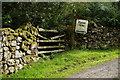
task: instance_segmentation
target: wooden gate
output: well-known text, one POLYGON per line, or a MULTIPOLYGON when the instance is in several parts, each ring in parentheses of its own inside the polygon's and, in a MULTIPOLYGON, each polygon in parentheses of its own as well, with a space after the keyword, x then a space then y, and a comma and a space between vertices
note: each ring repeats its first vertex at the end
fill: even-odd
POLYGON ((39 33, 37 41, 38 45, 38 54, 47 53, 61 52, 64 51, 65 48, 64 43, 63 37, 66 36, 64 34, 60 34, 59 31, 55 30, 47 30, 40 28, 38 28, 39 33))

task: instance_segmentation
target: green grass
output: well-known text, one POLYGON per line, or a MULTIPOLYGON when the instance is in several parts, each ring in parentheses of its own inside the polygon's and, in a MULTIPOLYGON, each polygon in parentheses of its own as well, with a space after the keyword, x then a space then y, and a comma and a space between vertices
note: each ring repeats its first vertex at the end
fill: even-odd
POLYGON ((24 67, 25 68, 16 73, 14 73, 8 76, 8 78, 62 78, 67 77, 82 70, 89 68, 98 64, 103 63, 107 61, 113 60, 117 58, 118 58, 118 50, 72 50, 67 52, 55 54, 53 55, 56 57, 51 60, 47 59, 49 60, 44 60, 40 59, 39 61, 30 63, 30 64, 24 67))

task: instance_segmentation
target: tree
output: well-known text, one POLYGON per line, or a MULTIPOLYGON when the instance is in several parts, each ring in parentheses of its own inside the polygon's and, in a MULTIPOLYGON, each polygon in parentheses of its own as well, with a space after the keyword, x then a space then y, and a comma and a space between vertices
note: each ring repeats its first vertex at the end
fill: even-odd
MULTIPOLYGON (((112 5, 112 3, 93 3, 79 3, 81 2, 74 3, 70 2, 72 3, 66 2, 67 3, 61 2, 6 2, 4 3, 3 1, 3 7, 2 5, 3 11, 2 9, 3 19, 3 27, 10 27, 14 29, 18 28, 19 26, 24 25, 29 22, 31 22, 35 27, 38 26, 45 28, 51 29, 52 28, 59 28, 59 26, 64 25, 72 25, 72 10, 75 9, 80 17, 89 17, 91 18, 86 18, 91 21, 92 20, 97 23, 107 26, 118 26, 120 23, 119 24, 120 19, 118 17, 119 13, 118 9, 120 9, 112 5), (112 25, 108 25, 111 24, 112 22, 112 25)), ((118 4, 114 4, 117 5, 119 8, 119 2, 118 4)))

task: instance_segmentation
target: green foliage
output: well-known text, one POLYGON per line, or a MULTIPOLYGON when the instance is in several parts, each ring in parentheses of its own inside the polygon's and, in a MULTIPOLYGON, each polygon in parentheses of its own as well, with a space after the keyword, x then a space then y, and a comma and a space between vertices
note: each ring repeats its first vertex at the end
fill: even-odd
POLYGON ((90 16, 94 19, 91 19, 96 23, 110 27, 118 27, 119 25, 119 19, 120 21, 119 16, 119 12, 118 8, 113 6, 112 3, 91 3, 89 7, 88 8, 89 13, 88 16, 90 16))
POLYGON ((107 3, 102 2, 92 3, 82 3, 76 2, 78 3, 62 2, 13 2, 9 3, 5 2, 5 3, 3 2, 2 10, 3 12, 3 27, 11 27, 15 29, 22 25, 24 25, 29 22, 31 22, 33 26, 37 27, 38 26, 49 29, 55 28, 57 29, 61 29, 56 27, 58 27, 62 25, 72 25, 73 17, 73 10, 74 8, 77 12, 77 18, 83 17, 87 17, 87 19, 91 21, 91 20, 99 24, 107 26, 118 26, 120 25, 119 20, 120 22, 119 13, 119 3, 107 3))
POLYGON ((59 54, 55 52, 53 53, 51 53, 50 58, 51 59, 53 59, 59 54))
POLYGON ((96 65, 100 63, 103 63, 107 61, 113 60, 117 58, 118 58, 118 51, 117 49, 115 50, 73 50, 66 52, 62 53, 58 53, 58 55, 56 55, 54 59, 50 60, 45 60, 41 59, 37 62, 33 62, 27 65, 26 68, 25 68, 14 74, 9 75, 8 77, 11 78, 19 78, 17 77, 22 78, 63 78, 75 73, 76 73, 84 69, 89 68, 96 65))

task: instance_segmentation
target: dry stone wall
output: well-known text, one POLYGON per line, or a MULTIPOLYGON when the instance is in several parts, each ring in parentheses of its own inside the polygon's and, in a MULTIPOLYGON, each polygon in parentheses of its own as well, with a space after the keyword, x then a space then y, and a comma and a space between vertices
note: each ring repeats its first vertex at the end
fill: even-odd
POLYGON ((89 25, 87 34, 82 34, 76 33, 75 36, 76 46, 78 47, 90 49, 103 49, 118 48, 120 46, 119 44, 120 32, 120 28, 118 27, 109 27, 99 26, 89 25))
POLYGON ((32 61, 36 61, 40 58, 37 55, 38 51, 37 50, 37 43, 36 41, 37 29, 33 27, 26 26, 22 26, 22 27, 16 30, 13 30, 9 28, 1 28, 0 31, 0 68, 2 75, 5 75, 10 74, 16 72, 18 72, 18 70, 23 68, 23 66, 31 62, 32 61))

